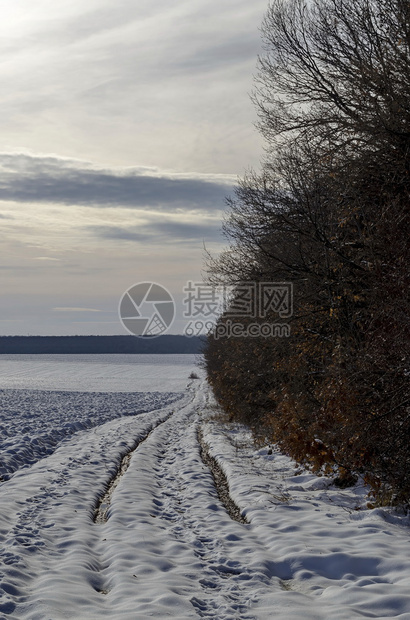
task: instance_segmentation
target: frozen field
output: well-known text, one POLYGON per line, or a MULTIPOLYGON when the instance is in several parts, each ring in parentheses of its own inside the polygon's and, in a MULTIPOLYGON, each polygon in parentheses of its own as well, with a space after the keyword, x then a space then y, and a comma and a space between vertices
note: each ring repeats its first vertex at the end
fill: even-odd
POLYGON ((265 447, 255 448, 245 428, 223 426, 214 419, 214 406, 205 382, 187 380, 195 361, 189 358, 132 365, 127 360, 85 359, 78 360, 23 359, 26 372, 35 372, 26 378, 16 359, 1 360, 2 399, 0 413, 2 429, 0 456, 20 454, 19 468, 5 472, 7 479, 0 483, 0 619, 37 620, 123 620, 213 618, 217 620, 350 620, 358 618, 396 618, 410 620, 410 535, 408 515, 389 509, 367 509, 366 489, 359 482, 355 488, 341 491, 327 478, 317 477, 297 467, 291 459, 265 447), (217 493, 211 472, 202 459, 198 428, 210 454, 226 474, 230 494, 247 522, 233 521, 217 493), (45 453, 21 450, 22 445, 41 436, 45 453), (72 416, 76 418, 67 434, 55 436, 52 429, 62 431, 72 416), (83 393, 74 390, 76 375, 85 387, 83 393), (151 389, 142 389, 138 377, 144 382, 151 376, 151 389), (106 379, 112 379, 110 392, 103 389, 106 379), (119 392, 114 390, 115 379, 123 386, 119 392), (137 389, 123 389, 129 380, 137 389), (169 388, 161 391, 161 379, 169 388))
POLYGON ((118 417, 136 415, 166 406, 180 399, 186 386, 190 372, 195 368, 195 356, 184 355, 159 356, 155 355, 4 355, 0 357, 0 479, 5 480, 19 468, 28 466, 54 451, 63 439, 79 431, 94 427, 118 417))
POLYGON ((187 377, 195 365, 196 355, 120 355, 0 355, 0 389, 30 389, 54 391, 103 392, 174 392, 184 390, 187 377))

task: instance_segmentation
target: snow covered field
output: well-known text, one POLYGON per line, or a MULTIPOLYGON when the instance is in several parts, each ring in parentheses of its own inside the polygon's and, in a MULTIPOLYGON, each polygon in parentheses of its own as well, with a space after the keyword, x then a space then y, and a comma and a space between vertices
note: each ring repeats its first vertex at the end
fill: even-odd
POLYGON ((186 387, 187 365, 190 369, 195 367, 196 355, 136 355, 128 354, 106 355, 0 355, 0 389, 37 389, 56 391, 106 392, 152 392, 181 391, 186 387))
POLYGON ((195 368, 195 356, 174 355, 169 357, 150 355, 0 355, 0 479, 8 479, 10 474, 53 452, 62 439, 84 429, 91 428, 117 417, 129 415, 135 415, 165 406, 181 398, 190 370, 195 368))
POLYGON ((12 452, 13 440, 20 458, 18 469, 6 472, 7 479, 0 483, 0 617, 27 620, 95 620, 106 618, 127 620, 209 618, 220 620, 311 619, 398 618, 410 620, 410 518, 386 509, 367 509, 366 489, 361 487, 340 491, 326 478, 317 477, 296 467, 294 462, 273 450, 252 447, 246 430, 236 427, 227 428, 214 420, 212 402, 205 382, 187 380, 195 361, 190 355, 134 365, 115 357, 102 359, 57 361, 21 358, 24 373, 17 359, 0 359, 0 422, 2 426, 0 460, 12 452), (242 524, 232 520, 217 495, 210 469, 202 462, 197 431, 200 425, 210 452, 228 477, 230 494, 250 523, 242 524), (26 451, 19 449, 34 437, 41 437, 47 452, 26 451), (77 416, 68 434, 60 433, 71 416, 77 416), (107 513, 99 520, 95 513, 101 502, 107 513), (74 389, 80 379, 82 394, 74 389))

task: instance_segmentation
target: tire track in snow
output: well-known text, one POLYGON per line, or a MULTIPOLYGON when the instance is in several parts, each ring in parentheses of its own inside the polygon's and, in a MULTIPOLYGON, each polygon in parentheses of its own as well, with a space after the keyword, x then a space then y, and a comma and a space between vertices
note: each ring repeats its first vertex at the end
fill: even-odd
MULTIPOLYGON (((258 605, 267 593, 282 592, 272 559, 263 542, 251 526, 234 521, 218 498, 211 472, 201 459, 198 431, 205 395, 201 389, 187 396, 180 408, 170 407, 159 421, 149 421, 138 436, 124 424, 128 447, 124 448, 119 430, 116 439, 123 451, 111 451, 106 461, 114 480, 117 463, 128 455, 126 466, 112 493, 108 520, 97 525, 93 521, 95 500, 89 497, 93 487, 93 441, 80 446, 74 460, 86 451, 80 461, 87 460, 88 464, 73 481, 67 457, 73 458, 72 452, 61 458, 62 470, 57 455, 50 461, 56 465, 55 475, 64 478, 56 489, 67 494, 60 498, 49 496, 55 484, 43 491, 51 501, 44 504, 43 511, 37 514, 37 521, 48 508, 50 519, 55 499, 60 503, 59 514, 71 509, 72 519, 60 520, 64 527, 58 532, 50 531, 50 540, 44 532, 45 547, 38 550, 38 557, 31 567, 33 585, 31 596, 17 600, 17 616, 23 620, 35 620, 73 618, 162 618, 171 616, 183 620, 210 618, 218 620, 254 620, 258 617, 258 605), (88 482, 82 490, 81 479, 88 482), (33 604, 39 612, 32 614, 33 604), (133 445, 136 435, 140 439, 133 445)), ((110 429, 101 436, 100 454, 112 442, 110 429)))
POLYGON ((215 459, 211 455, 209 452, 209 448, 204 439, 202 430, 199 426, 197 433, 197 437, 200 448, 200 455, 203 462, 211 471, 214 481, 216 491, 221 502, 224 506, 231 519, 243 524, 247 524, 250 522, 241 513, 240 509, 233 500, 230 494, 229 485, 226 477, 223 471, 215 459))
MULTIPOLYGON (((198 439, 198 419, 199 407, 192 407, 191 411, 176 414, 169 423, 156 430, 138 452, 138 457, 145 466, 144 484, 151 489, 152 500, 150 514, 152 520, 166 535, 169 541, 175 540, 189 550, 194 560, 184 566, 184 576, 190 575, 194 588, 189 600, 197 616, 201 618, 255 620, 252 608, 258 601, 260 590, 272 587, 272 565, 261 542, 248 527, 234 521, 223 504, 219 504, 214 483, 209 478, 211 473, 200 457, 200 445, 198 439), (244 552, 244 539, 247 547, 244 552)), ((162 551, 162 561, 167 563, 169 574, 180 571, 181 567, 174 557, 168 556, 165 546, 162 551)), ((139 572, 134 575, 142 585, 144 579, 144 572, 139 572)), ((149 538, 149 523, 144 528, 144 537, 149 538)), ((138 467, 138 463, 134 461, 134 468, 138 467)))
POLYGON ((167 421, 176 412, 173 409, 168 416, 150 429, 143 438, 138 440, 125 454, 122 458, 115 474, 107 484, 105 492, 97 501, 94 511, 93 521, 97 524, 102 524, 107 522, 108 518, 108 512, 114 492, 122 477, 128 469, 132 456, 142 443, 146 441, 149 437, 156 429, 167 421))
MULTIPOLYGON (((126 473, 130 465, 132 458, 139 448, 164 424, 175 414, 176 410, 172 409, 170 413, 163 419, 149 428, 143 437, 138 439, 131 448, 130 447, 122 457, 115 473, 108 482, 104 492, 97 501, 93 513, 93 523, 97 525, 105 525, 109 519, 108 512, 116 489, 126 473)), ((112 588, 108 585, 104 574, 109 568, 110 563, 109 559, 105 561, 102 560, 99 553, 95 548, 94 553, 95 558, 94 571, 94 576, 91 582, 93 589, 99 594, 105 597, 110 594, 112 588)), ((195 397, 195 393, 191 396, 191 401, 184 405, 183 409, 189 406, 195 397)), ((105 541, 104 538, 100 543, 105 541)))

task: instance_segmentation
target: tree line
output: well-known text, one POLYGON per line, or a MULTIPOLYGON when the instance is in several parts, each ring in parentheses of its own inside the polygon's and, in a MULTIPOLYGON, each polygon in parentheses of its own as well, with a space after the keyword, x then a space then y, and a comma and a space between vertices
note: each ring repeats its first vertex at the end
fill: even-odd
POLYGON ((259 116, 259 129, 265 141, 265 153, 259 172, 249 171, 240 181, 233 197, 229 198, 224 230, 229 246, 216 258, 208 257, 208 277, 211 284, 232 286, 233 293, 216 327, 232 322, 278 322, 278 314, 253 318, 231 318, 244 283, 285 282, 294 284, 294 305, 289 338, 215 337, 215 331, 208 336, 204 359, 209 381, 219 402, 231 418, 248 424, 255 433, 278 443, 286 453, 317 471, 337 472, 340 482, 346 483, 363 473, 378 502, 410 500, 409 319, 410 3, 406 0, 272 0, 262 25, 263 52, 260 58, 254 100, 259 116))
POLYGON ((199 337, 188 337, 181 335, 161 335, 157 337, 114 336, 0 336, 0 354, 139 354, 200 354, 203 347, 203 339, 199 337))

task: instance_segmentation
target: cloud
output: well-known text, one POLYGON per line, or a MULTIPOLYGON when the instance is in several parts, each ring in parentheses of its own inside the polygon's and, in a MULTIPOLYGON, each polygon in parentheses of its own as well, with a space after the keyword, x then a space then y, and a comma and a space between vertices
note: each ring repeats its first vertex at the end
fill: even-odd
POLYGON ((174 173, 146 167, 108 168, 97 167, 88 162, 51 156, 42 156, 23 153, 0 153, 0 200, 7 201, 107 207, 150 208, 157 210, 199 209, 214 210, 221 210, 226 196, 231 192, 235 180, 232 175, 174 173))
POLYGON ((29 0, 19 0, 6 8, 0 24, 0 78, 2 85, 2 112, 0 126, 3 143, 40 152, 49 151, 122 165, 137 161, 167 169, 242 172, 244 166, 257 164, 260 153, 260 140, 252 126, 256 119, 256 112, 248 97, 260 44, 259 26, 266 7, 266 0, 237 0, 223 4, 217 0, 159 0, 155 3, 145 0, 111 0, 61 1, 43 0, 35 5, 29 0))
POLYGON ((0 157, 1 317, 23 319, 20 326, 8 323, 2 333, 115 333, 115 324, 92 328, 98 320, 107 318, 92 309, 117 306, 120 293, 140 278, 169 282, 171 287, 199 275, 203 262, 203 241, 216 251, 221 246, 220 221, 226 198, 247 166, 259 167, 262 141, 254 126, 258 115, 249 97, 260 44, 259 26, 268 0, 221 2, 217 0, 86 0, 43 0, 8 2, 0 21, 2 112, 0 116, 1 150, 0 157))
POLYGON ((38 256, 33 258, 36 260, 47 261, 55 262, 59 262, 62 260, 60 259, 51 257, 43 256, 38 256))
POLYGON ((51 310, 58 312, 101 312, 101 310, 89 308, 73 307, 55 307, 51 310))
POLYGON ((211 241, 221 241, 222 239, 220 230, 221 226, 219 219, 211 220, 207 218, 196 222, 189 222, 178 220, 171 221, 167 220, 162 222, 154 221, 141 225, 128 227, 123 227, 114 225, 94 226, 89 226, 88 231, 96 236, 107 240, 126 241, 145 243, 165 244, 169 243, 174 245, 180 243, 202 242, 202 240, 211 241))
POLYGON ((151 240, 153 235, 153 231, 144 226, 145 232, 141 232, 141 227, 135 228, 136 227, 126 228, 113 225, 107 225, 105 226, 90 226, 86 229, 92 234, 103 239, 111 240, 124 241, 142 242, 144 243, 151 240))
POLYGON ((216 240, 221 241, 221 223, 219 218, 212 221, 204 221, 196 223, 190 222, 178 221, 158 223, 151 225, 157 237, 165 237, 177 241, 187 241, 207 239, 208 240, 216 240))

